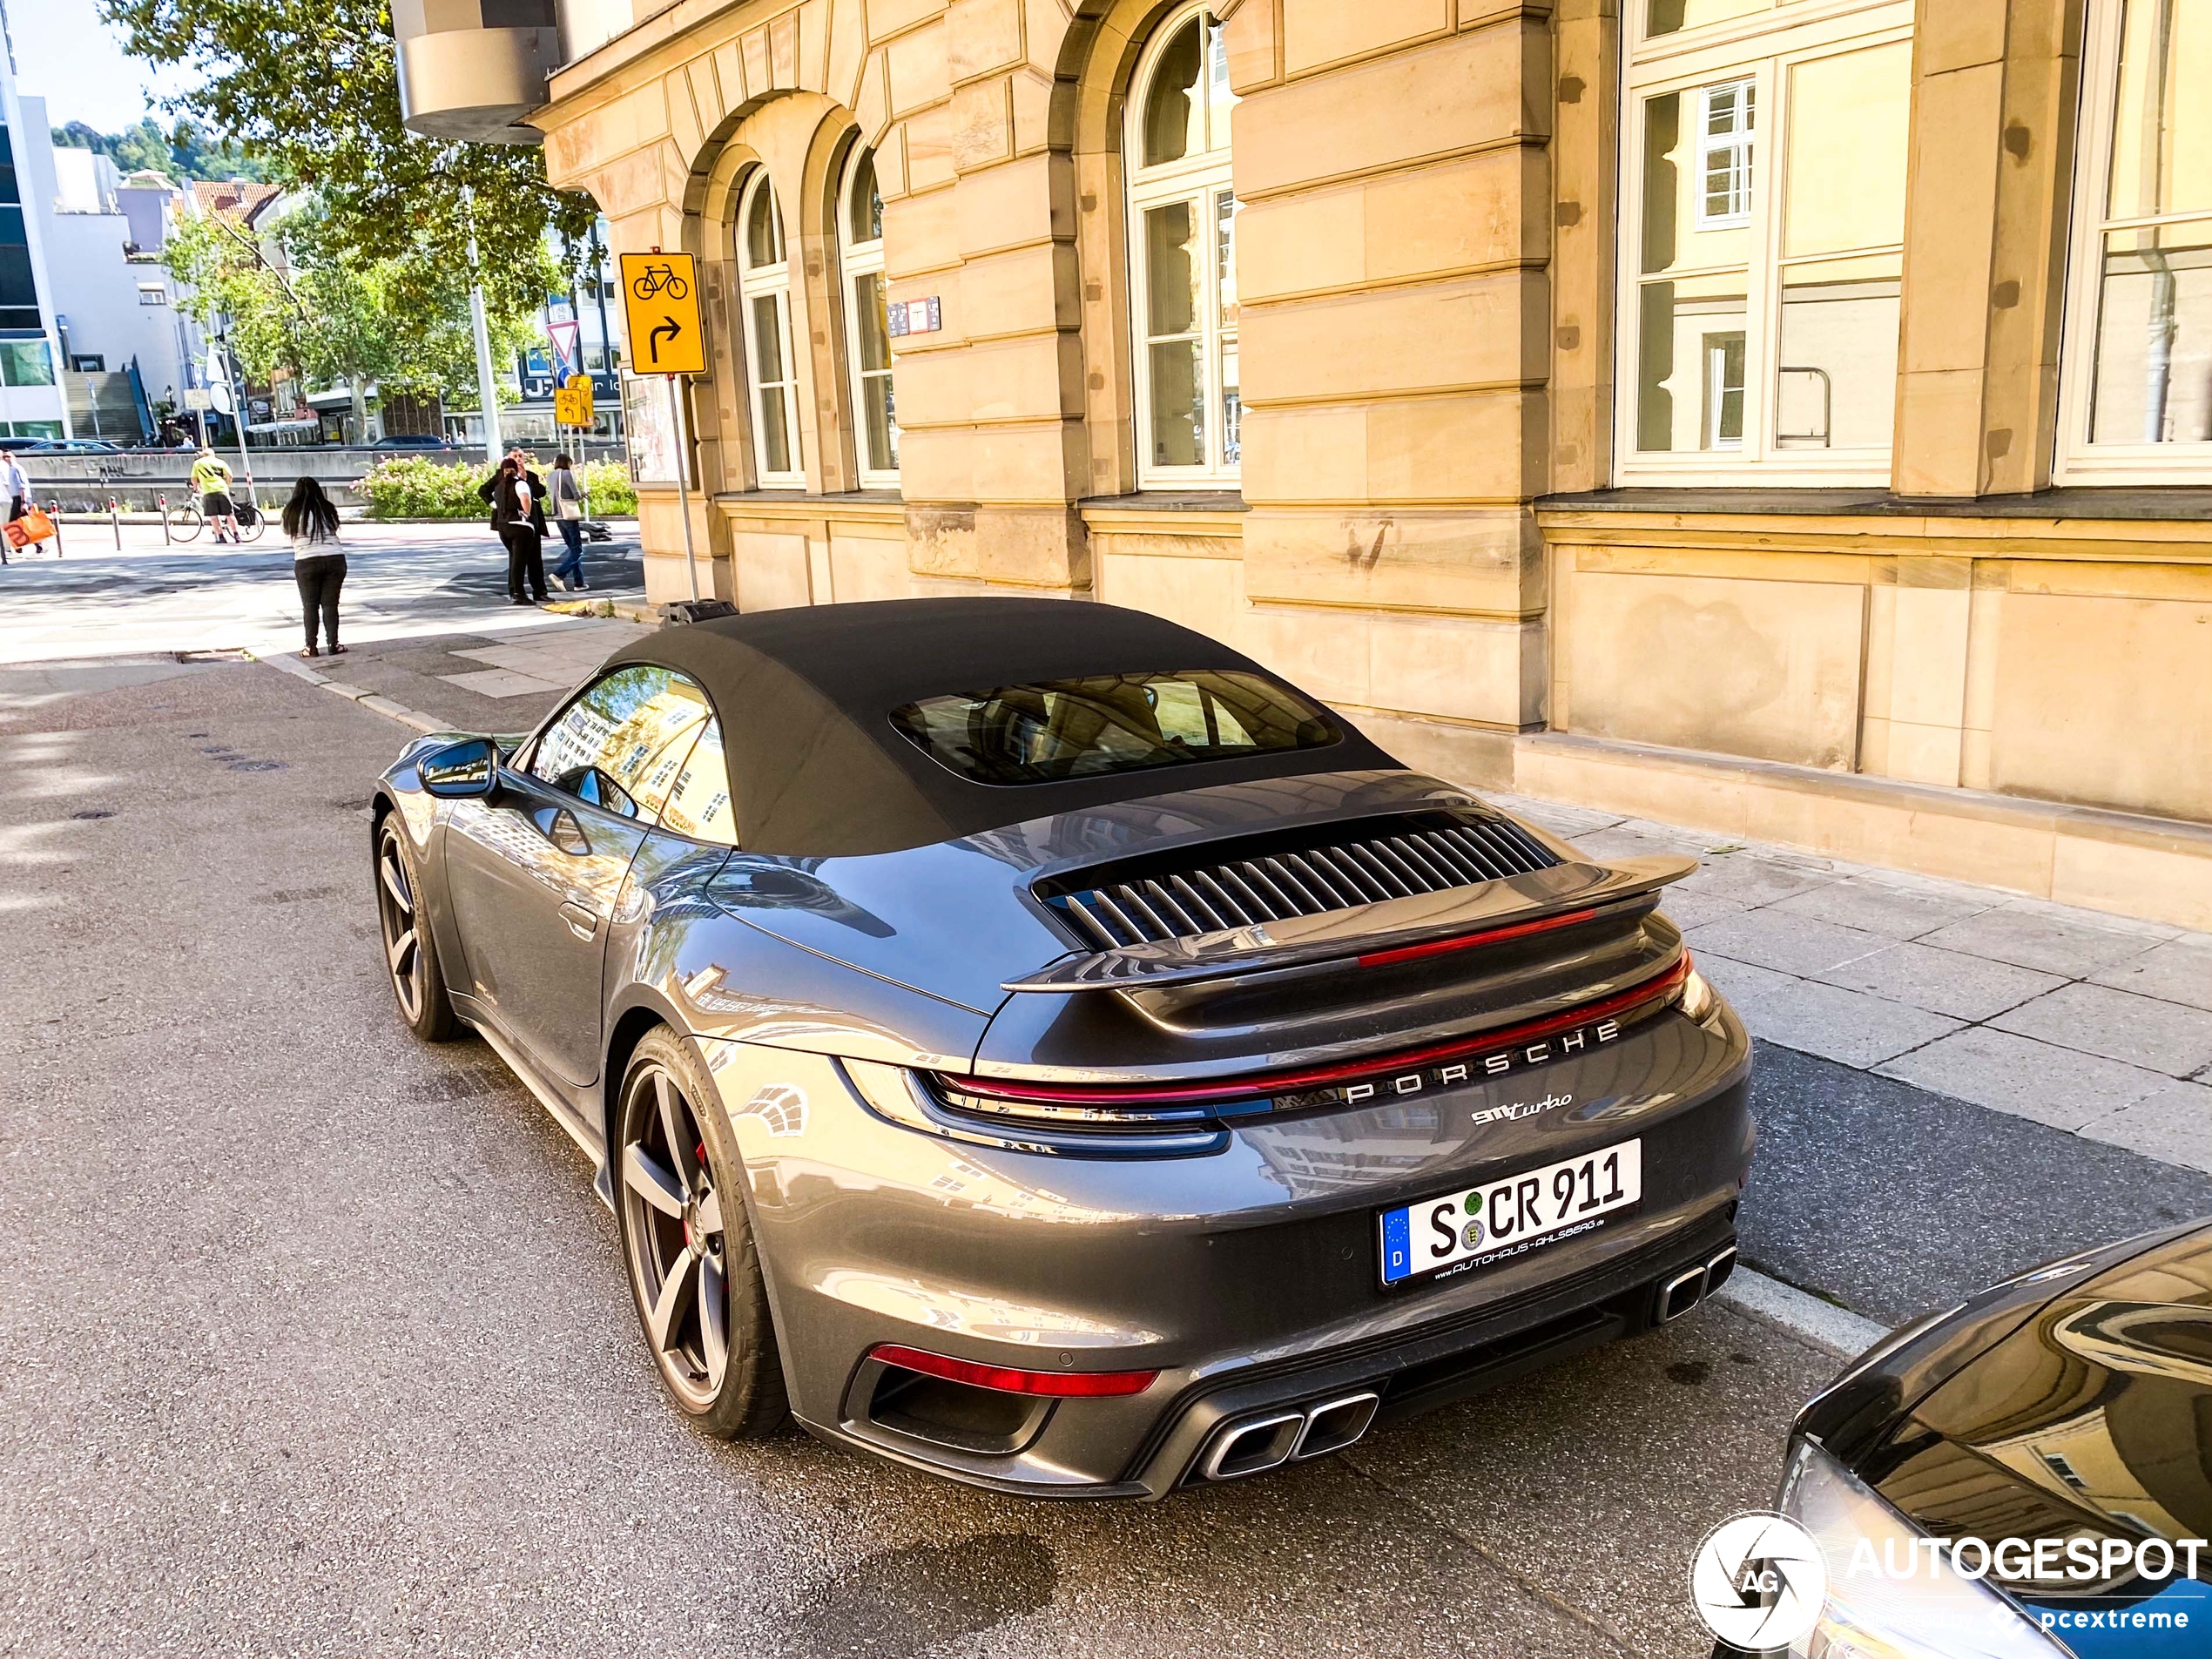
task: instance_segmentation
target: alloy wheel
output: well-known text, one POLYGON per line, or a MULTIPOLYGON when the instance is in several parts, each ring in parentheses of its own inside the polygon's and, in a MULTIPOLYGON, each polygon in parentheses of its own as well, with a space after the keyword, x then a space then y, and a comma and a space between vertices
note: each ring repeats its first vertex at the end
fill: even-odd
POLYGON ((404 1015, 411 1023, 420 1020, 426 992, 426 963, 420 937, 416 902, 396 829, 388 826, 380 841, 377 859, 378 902, 382 939, 390 977, 404 1015))
POLYGON ((672 1388, 696 1411, 713 1406, 728 1366, 729 1314, 724 1221, 698 1116, 677 1078, 658 1064, 647 1064, 631 1077, 623 1115, 622 1197, 629 1268, 654 1356, 672 1388))

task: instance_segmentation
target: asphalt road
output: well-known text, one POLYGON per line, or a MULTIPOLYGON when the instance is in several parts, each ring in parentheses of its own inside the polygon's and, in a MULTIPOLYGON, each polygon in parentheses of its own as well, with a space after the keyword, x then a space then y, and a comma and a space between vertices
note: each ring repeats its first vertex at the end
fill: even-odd
POLYGON ((397 1023, 372 929, 363 802, 403 733, 375 714, 260 665, 149 664, 0 676, 0 908, 10 941, 0 969, 0 1654, 360 1654, 1176 1655, 1703 1656, 1683 1585, 1689 1548, 1711 1522, 1770 1496, 1785 1424, 1835 1361, 1728 1307, 1377 1436, 1348 1456, 1149 1506, 1051 1506, 985 1495, 826 1448, 798 1433, 736 1447, 699 1439, 664 1406, 583 1158, 480 1045, 420 1046, 397 1023))

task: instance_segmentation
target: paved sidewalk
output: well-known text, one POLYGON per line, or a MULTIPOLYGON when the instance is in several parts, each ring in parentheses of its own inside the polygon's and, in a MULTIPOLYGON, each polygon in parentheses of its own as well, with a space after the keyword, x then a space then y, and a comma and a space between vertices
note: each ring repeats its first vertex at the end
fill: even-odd
POLYGON ((1703 860, 1701 871, 1670 890, 1663 908, 1682 926, 1699 966, 1734 1002, 1758 1038, 2200 1171, 2212 1165, 2212 936, 1959 883, 1851 864, 1770 846, 1714 842, 1682 829, 1522 797, 1490 795, 1599 854, 1688 853, 1703 860))

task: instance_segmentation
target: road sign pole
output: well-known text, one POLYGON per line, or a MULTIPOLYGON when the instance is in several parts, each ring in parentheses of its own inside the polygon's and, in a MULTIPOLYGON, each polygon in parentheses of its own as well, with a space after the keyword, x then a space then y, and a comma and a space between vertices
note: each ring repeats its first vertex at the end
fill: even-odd
POLYGON ((694 601, 701 598, 695 556, 693 529, 690 516, 688 482, 689 443, 678 374, 667 375, 671 417, 677 440, 676 469, 690 596, 694 601))

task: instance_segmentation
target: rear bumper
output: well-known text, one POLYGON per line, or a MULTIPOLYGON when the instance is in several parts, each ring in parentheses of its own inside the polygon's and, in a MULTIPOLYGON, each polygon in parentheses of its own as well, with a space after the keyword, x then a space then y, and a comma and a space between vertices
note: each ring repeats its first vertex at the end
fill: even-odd
POLYGON ((818 1436, 999 1492, 1047 1497, 1161 1497, 1187 1480, 1223 1425, 1371 1392, 1382 1420, 1424 1410, 1652 1324, 1657 1290, 1726 1251, 1751 1150, 1748 1037, 1726 1012, 1703 1027, 1673 1013, 1642 1026, 1618 1047, 1426 1100, 1240 1129, 1216 1156, 1136 1162, 1044 1157, 961 1144, 893 1125, 865 1109, 829 1059, 752 1045, 707 1043, 745 1165, 794 1413, 818 1436), (1379 1278, 1379 1212, 1635 1137, 1643 1143, 1643 1202, 1593 1231, 1467 1272, 1386 1289, 1379 1278), (869 1358, 881 1343, 1028 1371, 1157 1372, 1142 1393, 1031 1403, 972 1414, 869 1358))
POLYGON ((844 1414, 828 1424, 800 1420, 819 1439, 869 1451, 905 1465, 1008 1494, 1052 1499, 1160 1499, 1181 1487, 1260 1474, 1348 1446, 1372 1426, 1385 1426, 1483 1393, 1585 1351, 1654 1328, 1665 1288, 1685 1275, 1733 1258, 1732 1206, 1718 1217, 1607 1271, 1569 1280, 1482 1318, 1452 1321, 1393 1343, 1321 1352, 1214 1385, 1193 1385, 1161 1406, 1155 1428, 1119 1479, 1088 1482, 1037 1478, 1007 1460, 974 1459, 881 1429, 863 1416, 844 1414), (1286 1417, 1305 1424, 1319 1411, 1370 1397, 1374 1404, 1347 1439, 1319 1446, 1310 1440, 1256 1468, 1240 1468, 1233 1453, 1239 1430, 1286 1417))

